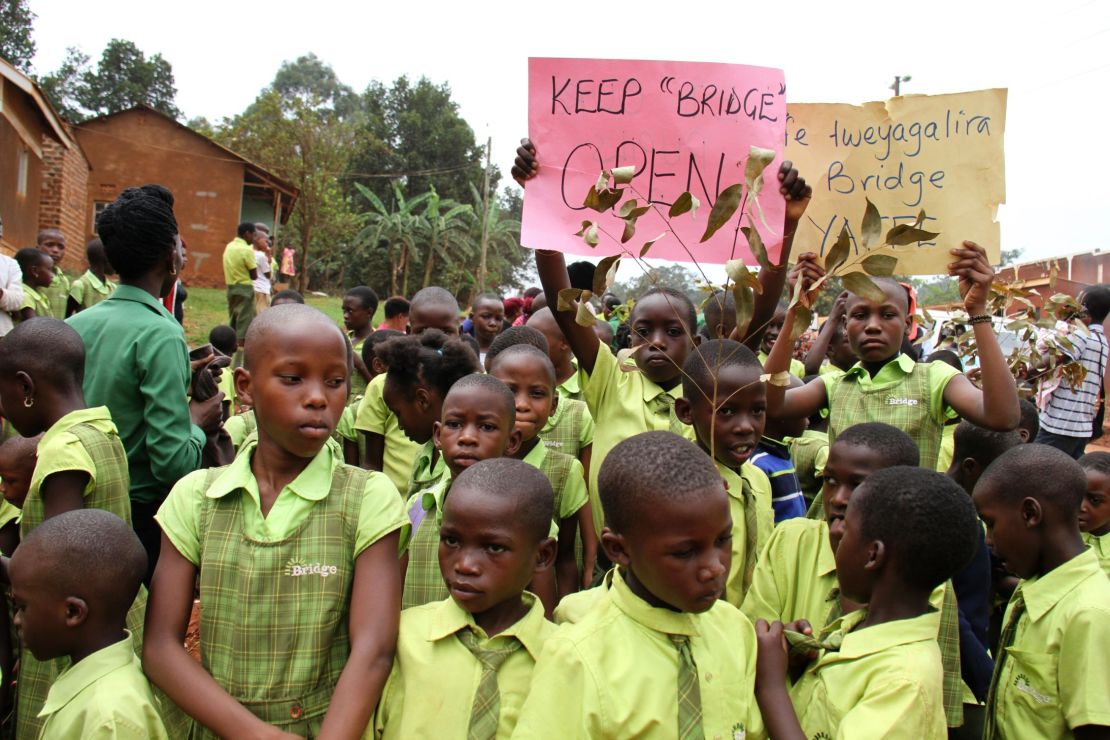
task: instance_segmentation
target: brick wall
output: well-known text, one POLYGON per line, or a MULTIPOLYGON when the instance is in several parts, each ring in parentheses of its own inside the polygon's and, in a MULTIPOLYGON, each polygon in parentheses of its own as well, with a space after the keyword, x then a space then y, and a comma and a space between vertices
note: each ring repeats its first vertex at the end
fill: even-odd
POLYGON ((71 273, 84 270, 86 266, 84 249, 86 237, 90 230, 87 195, 89 174, 89 165, 79 146, 67 148, 48 137, 43 137, 43 176, 39 212, 39 229, 53 228, 61 230, 66 240, 66 253, 62 267, 71 273))

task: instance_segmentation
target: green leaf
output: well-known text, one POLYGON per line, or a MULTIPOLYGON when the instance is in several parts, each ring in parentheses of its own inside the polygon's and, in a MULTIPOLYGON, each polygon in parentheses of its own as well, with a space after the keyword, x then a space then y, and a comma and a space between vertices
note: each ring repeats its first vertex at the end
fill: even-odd
POLYGON ((745 168, 745 180, 749 188, 750 197, 758 196, 762 189, 764 169, 775 159, 775 151, 754 146, 751 146, 745 168))
POLYGON ((826 273, 832 273, 847 260, 850 248, 850 239, 847 223, 842 228, 842 229, 835 243, 826 255, 824 265, 826 273))
POLYGON ((624 219, 624 225, 621 240, 622 244, 626 243, 635 235, 635 226, 636 220, 632 218, 624 219))
POLYGON ((655 243, 664 237, 669 232, 664 232, 653 239, 646 242, 641 249, 639 255, 640 259, 646 257, 649 251, 655 243))
MULTIPOLYGON (((754 225, 740 228, 747 240, 751 252, 761 267, 770 270, 775 269, 770 261, 766 248, 758 231, 754 225)), ((750 215, 749 217, 749 223, 751 223, 750 215)))
POLYGON ((625 166, 612 169, 611 172, 615 185, 627 184, 631 182, 636 170, 635 166, 625 166))
POLYGON ((877 208, 869 199, 865 199, 866 203, 865 212, 861 229, 861 243, 864 249, 869 249, 879 236, 881 231, 881 217, 877 208))
POLYGON ((617 216, 621 218, 627 218, 638 205, 637 199, 633 198, 623 203, 617 213, 617 216))
POLYGON ((743 184, 737 183, 726 188, 718 197, 711 210, 706 230, 699 242, 704 242, 711 238, 733 215, 739 206, 742 194, 743 184))
POLYGON ((588 303, 592 295, 591 291, 583 291, 579 299, 575 318, 575 322, 581 326, 593 328, 597 320, 596 316, 589 310, 588 303))
POLYGON ((580 288, 566 288, 559 291, 557 302, 557 310, 561 312, 570 311, 574 306, 574 302, 577 301, 583 292, 580 288))
POLYGON ((894 274, 898 261, 896 257, 890 255, 878 254, 866 257, 862 262, 862 268, 870 275, 875 276, 888 277, 894 274))
POLYGON ((610 188, 599 191, 592 187, 588 192, 583 204, 587 207, 600 213, 607 211, 619 202, 624 193, 623 189, 610 188))
POLYGON ((734 298, 736 325, 739 336, 745 336, 754 314, 755 306, 754 291, 744 283, 738 281, 733 285, 731 290, 734 298))
POLYGON ((696 217, 696 212, 700 204, 699 200, 689 192, 683 192, 676 200, 670 208, 668 213, 671 218, 676 217, 686 212, 690 212, 692 217, 696 217))
POLYGON ((620 259, 619 254, 602 258, 598 263, 595 268, 592 290, 594 295, 603 295, 609 291, 615 280, 615 276, 619 267, 620 259))
POLYGON ((813 314, 811 309, 803 305, 799 305, 794 307, 794 320, 790 330, 790 337, 791 341, 795 340, 812 324, 813 314))
POLYGON ((841 276, 842 283, 847 290, 856 295, 878 303, 883 303, 886 299, 885 291, 874 282, 869 276, 862 272, 852 272, 841 276))
POLYGON ((789 306, 792 307, 797 306, 800 304, 803 293, 803 281, 801 279, 796 280, 793 292, 789 306))
POLYGON ((917 243, 923 241, 930 241, 939 236, 939 232, 929 232, 907 224, 901 224, 894 227, 887 232, 885 239, 886 244, 898 246, 903 246, 917 243))

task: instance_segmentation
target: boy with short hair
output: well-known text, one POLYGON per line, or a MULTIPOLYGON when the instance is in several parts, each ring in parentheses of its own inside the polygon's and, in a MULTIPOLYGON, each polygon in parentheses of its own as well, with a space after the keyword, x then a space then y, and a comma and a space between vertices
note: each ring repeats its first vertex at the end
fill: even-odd
POLYGON ((367 286, 357 286, 347 291, 342 302, 343 321, 353 348, 355 360, 355 371, 351 379, 351 397, 361 396, 365 393, 368 381, 373 377, 363 361, 362 352, 364 342, 373 331, 372 322, 373 316, 377 309, 379 301, 375 292, 367 286))
POLYGON ((475 298, 469 315, 473 325, 473 334, 478 343, 480 349, 479 356, 480 362, 484 365, 485 355, 494 339, 504 329, 504 306, 501 297, 492 293, 482 293, 475 298))
MULTIPOLYGON (((780 301, 776 308, 774 313, 763 334, 758 353, 758 359, 761 364, 766 365, 769 354, 782 331, 787 317, 787 305, 780 301)), ((789 367, 790 374, 800 378, 806 376, 806 368, 803 362, 791 356, 789 367)), ((790 344, 793 348, 794 342, 791 338, 790 344)))
POLYGON ((757 700, 772 738, 842 737, 857 731, 872 737, 898 736, 946 738, 942 657, 936 638, 941 616, 931 603, 934 592, 969 560, 975 548, 977 523, 968 497, 953 481, 933 471, 903 466, 878 471, 861 484, 846 509, 843 535, 836 552, 837 577, 846 598, 868 605, 845 617, 818 657, 791 690, 787 690, 787 651, 783 624, 757 621, 759 648, 757 700))
POLYGON ((740 737, 761 735, 762 723, 754 701, 755 637, 751 623, 731 605, 722 601, 730 564, 732 527, 726 488, 711 460, 696 446, 670 432, 643 432, 617 444, 602 464, 599 478, 601 499, 606 511, 603 545, 616 566, 610 585, 580 622, 563 626, 544 645, 514 737, 740 737))
POLYGON ((439 567, 451 597, 402 612, 396 657, 375 717, 373 734, 380 738, 455 737, 509 737, 527 695, 535 662, 555 626, 545 620, 541 601, 524 589, 539 573, 551 569, 557 544, 549 535, 555 497, 545 475, 519 460, 500 458, 481 461, 462 472, 453 485, 450 500, 444 508, 438 551, 439 567), (425 699, 433 686, 436 702, 434 712, 425 699))
POLYGON ((430 286, 419 291, 412 298, 409 314, 409 334, 419 335, 428 328, 438 329, 449 335, 457 335, 459 331, 460 309, 456 298, 444 288, 437 286, 430 286))
POLYGON ((35 244, 37 249, 50 257, 52 264, 53 279, 42 291, 50 305, 50 312, 42 315, 58 319, 65 319, 67 302, 71 286, 69 278, 63 271, 61 266, 66 250, 65 236, 59 229, 53 228, 39 230, 35 244))
POLYGON ((52 307, 46 290, 55 278, 52 259, 44 252, 34 248, 26 248, 18 251, 14 257, 22 271, 24 300, 18 313, 12 315, 17 324, 37 316, 52 317, 52 307))
POLYGON ((726 485, 732 522, 731 563, 725 590, 725 600, 739 608, 750 584, 757 560, 774 527, 774 516, 771 505, 771 486, 765 474, 753 465, 750 459, 763 432, 765 420, 765 390, 760 378, 762 369, 751 350, 737 342, 729 340, 712 340, 696 348, 687 359, 683 369, 683 396, 675 401, 675 413, 680 420, 693 428, 698 446, 712 458, 726 485))
POLYGON ((394 330, 404 334, 408 329, 408 320, 410 309, 410 302, 402 296, 392 296, 385 301, 383 309, 384 321, 378 326, 378 330, 394 330))
POLYGON ((93 239, 86 245, 86 255, 89 269, 70 284, 66 306, 66 317, 97 304, 111 295, 117 285, 106 276, 115 273, 107 259, 102 242, 98 239, 93 239))
POLYGON ((1067 737, 1105 737, 1110 730, 1110 664, 1105 657, 1110 638, 1110 582, 1094 554, 1083 542, 1078 522, 1087 482, 1083 468, 1065 453, 1042 444, 1017 446, 1002 455, 979 479, 972 498, 986 529, 991 549, 1021 581, 1009 601, 987 702, 984 738, 1067 737))
POLYGON ((25 539, 9 563, 16 625, 20 630, 25 648, 41 662, 67 656, 72 662, 52 684, 40 715, 44 720, 41 738, 168 737, 155 698, 132 646, 131 636, 125 625, 128 611, 138 593, 146 570, 146 553, 130 525, 107 511, 92 509, 65 512, 43 523, 25 539))
POLYGON ((1036 404, 1027 399, 1019 399, 1020 419, 1017 431, 1022 438, 1023 442, 1028 443, 1033 442, 1036 438, 1039 432, 1040 427, 1039 420, 1039 411, 1036 404))
POLYGON ((515 429, 515 400, 513 394, 503 382, 487 375, 473 374, 456 381, 443 400, 441 420, 433 425, 433 440, 449 471, 433 488, 413 494, 406 505, 412 527, 402 600, 402 609, 441 600, 447 596, 447 588, 438 567, 438 551, 444 504, 453 480, 469 467, 480 460, 514 455, 520 446, 520 432, 515 429))
POLYGON ((274 294, 271 303, 271 307, 292 303, 297 304, 305 304, 302 294, 295 290, 291 289, 284 289, 274 294))
POLYGON ((1110 453, 1102 452, 1092 452, 1084 455, 1078 462, 1084 470, 1087 480, 1087 491, 1080 509, 1079 525, 1084 541, 1096 555, 1102 568, 1110 575, 1110 453))

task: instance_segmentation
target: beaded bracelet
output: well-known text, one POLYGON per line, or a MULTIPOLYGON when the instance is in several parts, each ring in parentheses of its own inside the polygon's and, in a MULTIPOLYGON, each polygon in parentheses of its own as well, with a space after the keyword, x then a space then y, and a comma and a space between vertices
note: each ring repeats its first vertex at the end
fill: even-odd
POLYGON ((970 317, 968 323, 971 325, 982 323, 989 323, 992 317, 987 314, 983 314, 970 317))

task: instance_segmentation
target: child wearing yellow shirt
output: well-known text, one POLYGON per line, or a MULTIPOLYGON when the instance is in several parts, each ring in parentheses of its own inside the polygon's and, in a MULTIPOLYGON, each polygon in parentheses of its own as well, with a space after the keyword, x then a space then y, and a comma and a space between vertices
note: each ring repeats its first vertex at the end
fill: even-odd
POLYGON ((721 600, 729 571, 732 527, 728 495, 714 463, 696 446, 670 432, 641 432, 615 446, 601 468, 599 482, 606 523, 601 543, 616 566, 609 589, 598 589, 596 601, 580 621, 560 627, 546 642, 533 674, 531 691, 522 710, 513 738, 590 737, 623 738, 760 737, 763 727, 754 699, 755 638, 752 624, 733 606, 721 600))
POLYGON ((848 615, 825 641, 818 658, 788 692, 787 686, 787 640, 782 623, 758 620, 756 627, 759 644, 757 700, 771 737, 784 740, 818 737, 845 737, 858 732, 870 737, 900 737, 939 740, 947 737, 943 695, 944 671, 936 638, 941 615, 931 602, 933 593, 971 559, 977 544, 977 522, 971 502, 957 484, 941 474, 915 467, 900 466, 877 471, 859 486, 848 505, 836 557, 837 575, 844 597, 867 606, 848 615))
POLYGON ((699 447, 712 457, 727 486, 733 527, 731 544, 732 556, 725 594, 726 601, 739 608, 748 589, 759 555, 774 529, 771 487, 766 474, 748 462, 765 428, 766 392, 760 377, 762 369, 751 350, 737 342, 729 340, 712 340, 695 349, 687 359, 683 369, 683 396, 676 401, 676 415, 684 423, 692 426, 699 447))
POLYGON ((36 317, 52 317, 52 307, 46 292, 55 278, 53 261, 46 253, 34 248, 25 248, 18 251, 15 256, 23 276, 24 301, 18 313, 12 313, 16 323, 36 317))
POLYGON ((108 512, 91 508, 58 514, 42 524, 24 540, 9 564, 16 625, 20 630, 26 650, 42 663, 65 657, 67 666, 51 684, 40 714, 43 738, 72 738, 143 737, 157 740, 168 737, 149 683, 132 646, 131 635, 126 628, 127 614, 139 591, 147 567, 146 554, 130 525, 108 512))
POLYGON ((1094 551, 1102 568, 1110 576, 1110 453, 1102 452, 1092 452, 1084 455, 1078 461, 1083 468, 1087 479, 1087 492, 1081 505, 1079 523, 1084 542, 1094 551))
POLYGON ((396 657, 374 719, 375 738, 479 738, 509 737, 528 692, 535 661, 556 627, 544 619, 542 603, 524 589, 538 574, 552 567, 557 543, 548 536, 555 498, 545 475, 522 461, 499 458, 478 462, 458 475, 443 513, 437 561, 451 598, 402 611, 396 657))
POLYGON ((1027 443, 1002 454, 980 477, 973 494, 974 505, 987 528, 988 543, 1007 569, 1022 579, 1010 598, 995 659, 995 667, 987 700, 984 738, 1075 737, 1106 737, 1110 732, 1110 661, 1106 661, 1106 648, 1110 643, 1110 580, 1099 565, 1096 555, 1083 541, 1079 527, 1080 510, 1089 483, 1082 467, 1065 453, 1045 445, 1027 443))
POLYGON ((110 296, 117 286, 107 276, 114 273, 105 251, 103 244, 100 239, 93 239, 86 246, 88 270, 70 284, 66 301, 66 317, 97 304, 110 296))

